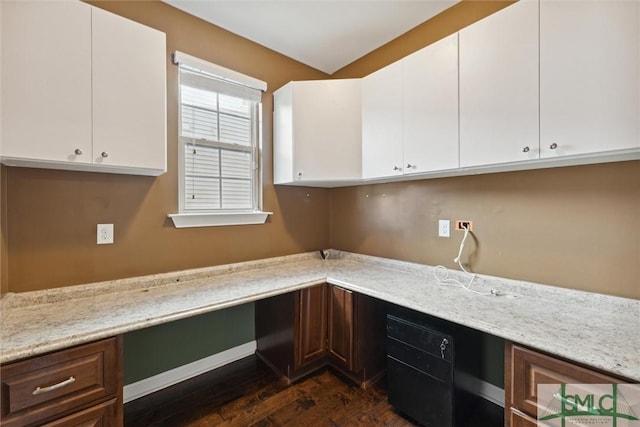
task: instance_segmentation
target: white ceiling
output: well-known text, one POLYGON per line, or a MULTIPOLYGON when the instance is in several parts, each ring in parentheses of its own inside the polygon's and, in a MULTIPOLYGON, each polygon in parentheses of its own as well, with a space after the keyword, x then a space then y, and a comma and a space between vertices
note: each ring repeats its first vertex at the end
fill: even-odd
POLYGON ((229 0, 162 0, 173 6, 324 72, 330 74, 390 41, 460 1, 458 0, 229 0))

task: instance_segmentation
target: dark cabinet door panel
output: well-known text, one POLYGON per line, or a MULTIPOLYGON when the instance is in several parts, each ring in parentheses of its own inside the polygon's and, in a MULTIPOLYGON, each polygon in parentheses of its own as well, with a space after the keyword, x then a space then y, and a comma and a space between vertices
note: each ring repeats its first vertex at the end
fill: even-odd
POLYGON ((297 319, 297 326, 296 369, 321 357, 326 354, 327 302, 327 294, 326 285, 320 285, 298 291, 299 294, 296 313, 297 319))
POLYGON ((332 285, 329 289, 328 338, 329 352, 336 360, 346 368, 350 370, 354 370, 354 359, 353 355, 354 345, 354 311, 353 296, 352 292, 332 285))

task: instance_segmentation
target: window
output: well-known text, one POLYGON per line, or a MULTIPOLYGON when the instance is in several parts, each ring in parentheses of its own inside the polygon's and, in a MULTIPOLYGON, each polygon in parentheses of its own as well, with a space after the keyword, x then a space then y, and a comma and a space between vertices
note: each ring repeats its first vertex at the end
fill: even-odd
POLYGON ((179 199, 180 214, 171 215, 176 227, 185 226, 227 225, 265 222, 267 213, 261 211, 262 192, 260 158, 261 114, 261 96, 266 87, 265 83, 252 78, 176 51, 173 61, 179 66, 179 199))

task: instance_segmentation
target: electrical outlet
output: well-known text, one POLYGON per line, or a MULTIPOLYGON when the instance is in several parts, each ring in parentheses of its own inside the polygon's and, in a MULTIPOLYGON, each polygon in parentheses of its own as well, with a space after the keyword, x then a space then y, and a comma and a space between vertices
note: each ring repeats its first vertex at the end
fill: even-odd
POLYGON ((97 244, 110 244, 114 243, 114 224, 97 224, 97 244))
POLYGON ((458 230, 463 230, 467 228, 468 228, 469 231, 473 231, 473 223, 472 221, 464 220, 460 220, 456 221, 455 229, 458 230))
POLYGON ((450 221, 448 220, 439 220, 438 227, 438 233, 439 237, 450 237, 450 221))

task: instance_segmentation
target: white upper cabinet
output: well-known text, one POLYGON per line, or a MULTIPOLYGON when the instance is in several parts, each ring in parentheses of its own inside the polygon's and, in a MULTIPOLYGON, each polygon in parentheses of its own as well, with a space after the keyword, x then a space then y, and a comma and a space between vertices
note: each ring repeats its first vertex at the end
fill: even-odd
POLYGON ((93 130, 94 162, 99 164, 137 168, 166 170, 166 59, 165 34, 161 32, 94 7, 92 17, 93 107, 93 130))
POLYGON ((405 174, 430 172, 458 168, 458 34, 454 34, 431 45, 403 59, 403 146, 404 160, 403 165, 405 174))
POLYGON ((361 179, 361 143, 362 139, 361 114, 361 79, 345 79, 339 80, 299 81, 291 82, 274 92, 274 184, 292 184, 327 183, 361 179))
MULTIPOLYGON (((539 154, 538 49, 538 2, 533 0, 521 0, 460 31, 460 77, 460 167, 468 167, 537 159, 539 154)), ((559 31, 565 31, 565 26, 561 25, 559 31)))
POLYGON ((404 163, 403 148, 403 62, 399 61, 367 76, 362 79, 362 176, 366 179, 402 175, 404 163))
POLYGON ((640 143, 640 1, 578 1, 542 0, 540 6, 540 73, 541 157, 545 158, 634 148, 639 149, 640 143))
POLYGON ((92 154, 91 75, 91 6, 81 2, 23 2, 3 1, 2 26, 2 95, 2 156, 61 162, 91 163, 92 154))
POLYGON ((458 167, 458 35, 454 34, 378 71, 363 78, 363 103, 362 108, 363 142, 363 179, 373 179, 454 169, 458 167))
POLYGON ((166 53, 165 34, 79 1, 50 2, 4 1, 2 17, 2 153, 2 162, 8 165, 151 175, 158 175, 166 171, 166 53))
MULTIPOLYGON (((361 90, 362 159, 361 182, 381 182, 485 172, 508 171, 640 159, 640 2, 636 0, 520 0, 460 31, 363 78, 361 90)), ((323 168, 333 173, 341 164, 335 157, 314 153, 313 157, 299 157, 313 152, 305 148, 296 156, 298 141, 291 129, 284 150, 276 149, 276 184, 320 176, 323 168)), ((299 125, 306 131, 317 131, 317 124, 295 117, 303 110, 297 106, 277 119, 292 122, 276 128, 295 129, 299 125)), ((308 101, 304 105, 312 114, 338 124, 338 119, 314 110, 320 107, 308 101)), ((349 177, 350 182, 337 182, 330 186, 358 183, 349 177)), ((316 93, 311 95, 324 104, 324 98, 316 93)), ((291 91, 287 103, 296 104, 291 91)), ((323 145, 322 135, 313 145, 323 145)))

